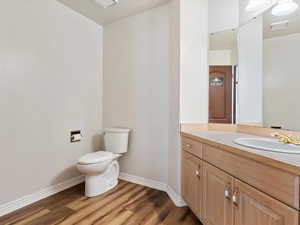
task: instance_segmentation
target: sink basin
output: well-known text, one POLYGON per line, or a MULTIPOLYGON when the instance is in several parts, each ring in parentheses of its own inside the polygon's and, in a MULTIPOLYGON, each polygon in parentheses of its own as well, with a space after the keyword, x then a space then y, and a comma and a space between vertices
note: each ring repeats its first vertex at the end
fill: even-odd
POLYGON ((300 146, 289 144, 285 144, 275 139, 263 138, 239 138, 234 140, 234 143, 239 144, 239 145, 260 150, 276 152, 283 153, 296 154, 300 154, 300 146))

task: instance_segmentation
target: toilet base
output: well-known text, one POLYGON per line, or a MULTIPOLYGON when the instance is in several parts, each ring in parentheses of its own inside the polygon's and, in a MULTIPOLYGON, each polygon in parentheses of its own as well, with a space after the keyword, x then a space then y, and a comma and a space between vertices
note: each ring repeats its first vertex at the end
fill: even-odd
POLYGON ((108 168, 104 173, 97 175, 86 175, 85 178, 85 196, 88 197, 94 197, 102 194, 110 190, 116 186, 117 186, 118 182, 119 172, 119 165, 117 161, 115 160, 110 164, 108 168))

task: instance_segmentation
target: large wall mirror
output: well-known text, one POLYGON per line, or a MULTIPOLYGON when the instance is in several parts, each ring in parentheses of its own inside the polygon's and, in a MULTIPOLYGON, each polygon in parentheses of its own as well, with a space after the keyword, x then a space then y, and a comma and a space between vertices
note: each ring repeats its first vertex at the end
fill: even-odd
POLYGON ((233 123, 260 126, 288 130, 300 130, 300 15, 300 0, 241 0, 239 3, 239 26, 225 31, 210 33, 209 62, 209 122, 214 123, 233 123))

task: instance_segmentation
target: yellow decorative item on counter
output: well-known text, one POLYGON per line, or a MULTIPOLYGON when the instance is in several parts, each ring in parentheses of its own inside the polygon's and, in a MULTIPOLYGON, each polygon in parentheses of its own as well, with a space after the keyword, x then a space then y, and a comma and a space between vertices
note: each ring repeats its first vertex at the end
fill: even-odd
POLYGON ((298 137, 294 137, 290 135, 288 135, 278 132, 279 133, 274 133, 272 136, 276 137, 280 142, 282 142, 286 144, 290 144, 299 145, 300 147, 300 138, 298 137))

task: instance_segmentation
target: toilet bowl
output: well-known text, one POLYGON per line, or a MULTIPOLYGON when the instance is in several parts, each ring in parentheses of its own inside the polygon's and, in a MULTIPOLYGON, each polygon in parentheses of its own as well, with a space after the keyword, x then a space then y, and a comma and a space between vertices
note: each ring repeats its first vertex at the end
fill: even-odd
POLYGON ((128 138, 130 130, 128 129, 111 128, 105 130, 105 135, 104 137, 105 141, 106 151, 99 151, 87 154, 79 158, 76 166, 79 171, 80 172, 85 175, 85 196, 90 197, 94 197, 104 193, 115 187, 118 183, 119 171, 119 165, 118 160, 122 153, 127 152, 128 144, 128 138))
POLYGON ((109 152, 104 152, 98 151, 100 152, 91 153, 79 158, 77 165, 78 170, 85 175, 85 196, 89 197, 93 197, 101 194, 106 192, 114 187, 118 184, 119 170, 119 164, 117 160, 121 155, 114 154, 109 152))

